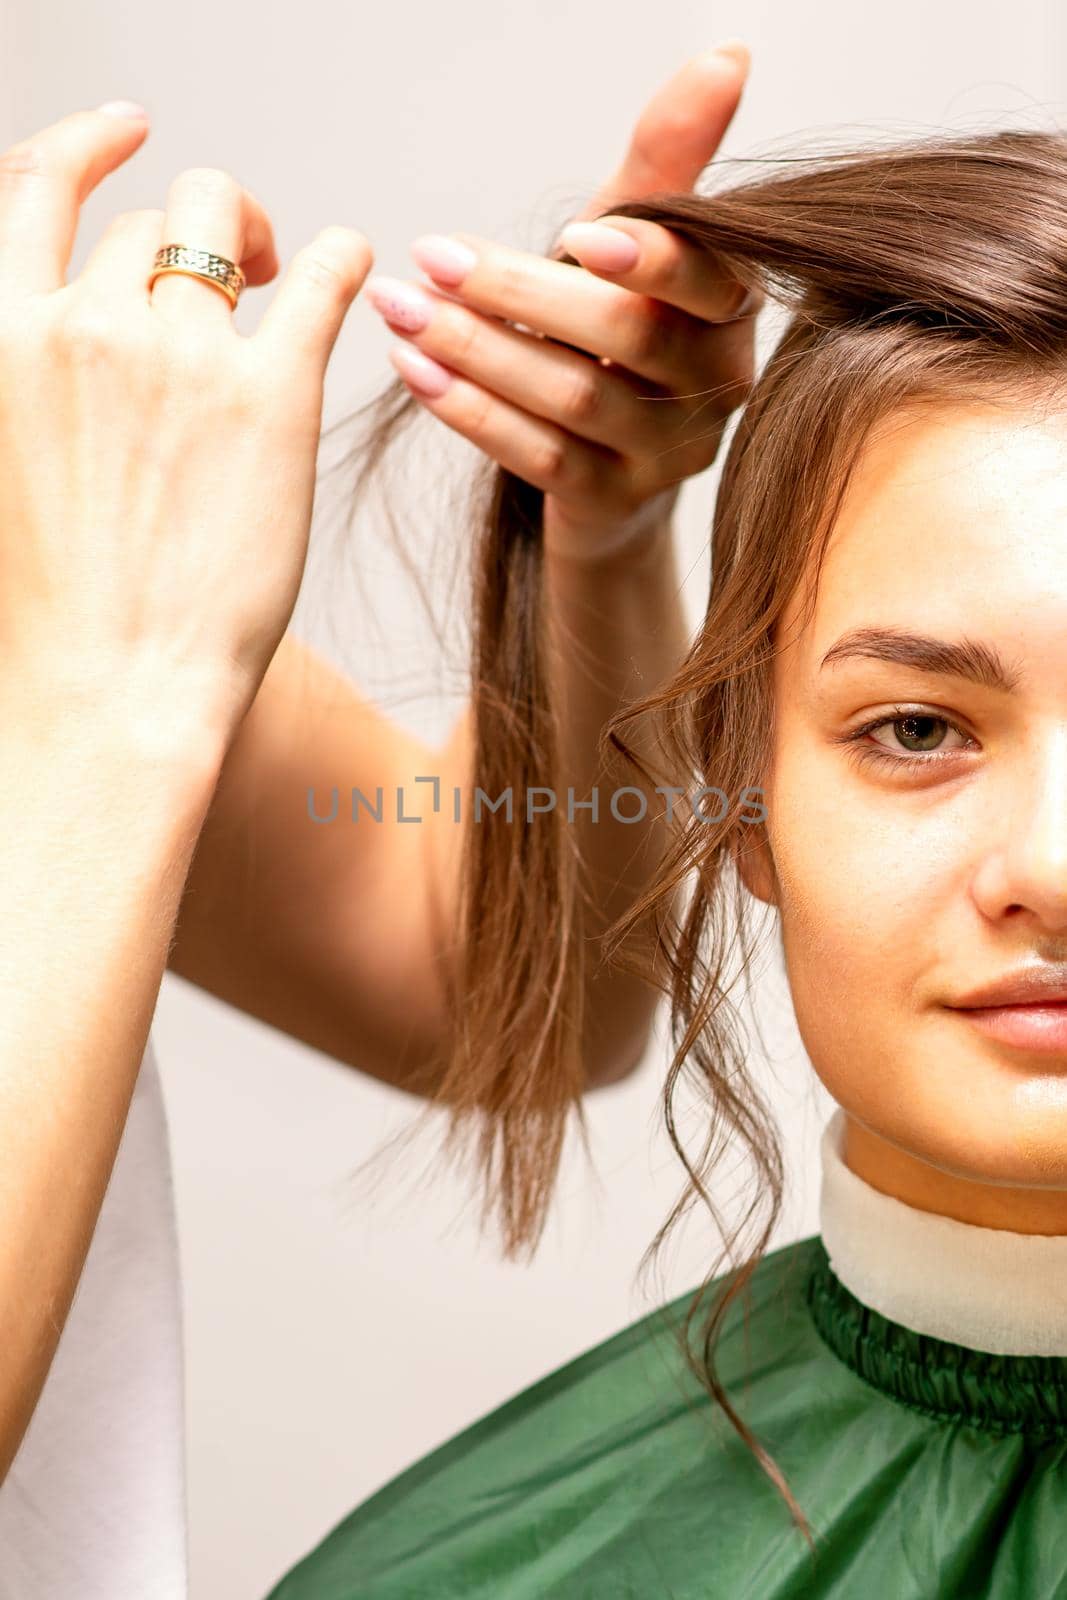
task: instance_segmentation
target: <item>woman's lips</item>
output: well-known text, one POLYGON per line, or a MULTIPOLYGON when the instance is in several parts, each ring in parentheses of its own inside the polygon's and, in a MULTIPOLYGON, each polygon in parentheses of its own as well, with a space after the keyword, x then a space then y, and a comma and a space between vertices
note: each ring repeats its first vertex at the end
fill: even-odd
POLYGON ((958 1014, 966 1018, 988 1035, 1003 1043, 1022 1049, 1041 1052, 1067 1054, 1067 1002, 1045 1002, 1040 1003, 1003 1005, 971 1008, 957 1008, 958 1014))

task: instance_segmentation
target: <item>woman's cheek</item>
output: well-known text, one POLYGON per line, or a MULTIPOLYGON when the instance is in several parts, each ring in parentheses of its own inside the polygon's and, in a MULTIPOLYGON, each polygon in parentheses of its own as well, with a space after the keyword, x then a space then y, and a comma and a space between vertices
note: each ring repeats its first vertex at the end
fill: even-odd
POLYGON ((827 1087, 836 1075, 833 1057, 842 1054, 855 1064, 858 1054, 877 1049, 877 1036, 882 1026, 893 1033, 899 1025, 892 996, 909 994, 914 979, 908 964, 917 958, 916 919, 922 920, 920 897, 915 897, 914 859, 900 860, 902 836, 880 842, 878 829, 850 828, 842 818, 820 817, 821 826, 803 826, 799 814, 774 842, 783 952, 798 1025, 808 1054, 827 1087))

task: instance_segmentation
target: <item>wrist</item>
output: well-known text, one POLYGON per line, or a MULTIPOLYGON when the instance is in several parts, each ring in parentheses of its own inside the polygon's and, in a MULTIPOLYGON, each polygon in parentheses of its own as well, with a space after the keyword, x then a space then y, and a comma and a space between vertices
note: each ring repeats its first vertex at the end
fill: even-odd
POLYGON ((578 526, 571 527, 563 537, 558 534, 545 542, 544 553, 545 564, 563 573, 584 574, 599 578, 645 575, 659 571, 674 558, 674 521, 669 514, 634 528, 584 530, 578 526))
POLYGON ((573 512, 553 494, 546 495, 543 516, 543 533, 546 558, 575 569, 586 568, 607 573, 617 569, 655 569, 673 547, 673 514, 679 497, 680 483, 662 489, 628 511, 587 515, 573 512))
POLYGON ((15 672, 0 685, 0 744, 9 751, 31 751, 69 771, 73 762, 82 761, 87 783, 118 768, 155 776, 162 783, 196 788, 216 782, 232 736, 226 711, 226 698, 216 675, 175 671, 131 662, 121 670, 94 665, 86 655, 67 661, 54 652, 47 660, 15 672))
POLYGON ((676 546, 673 521, 667 518, 644 528, 627 540, 609 544, 603 540, 596 550, 581 540, 569 541, 566 549, 555 543, 544 550, 545 582, 551 587, 570 590, 576 594, 616 589, 620 591, 652 584, 658 589, 666 578, 673 578, 676 570, 676 546))

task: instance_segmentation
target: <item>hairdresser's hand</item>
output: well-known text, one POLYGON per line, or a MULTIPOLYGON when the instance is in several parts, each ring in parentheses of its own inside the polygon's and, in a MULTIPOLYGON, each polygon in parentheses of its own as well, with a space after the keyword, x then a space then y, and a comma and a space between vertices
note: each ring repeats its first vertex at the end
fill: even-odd
MULTIPOLYGON (((705 256, 656 223, 618 217, 610 227, 577 219, 561 232, 559 243, 581 266, 529 254, 468 234, 424 237, 412 248, 416 260, 442 291, 379 276, 368 281, 367 298, 408 342, 390 353, 398 372, 428 408, 501 464, 545 492, 545 550, 584 560, 623 557, 663 538, 682 480, 706 469, 716 457, 726 420, 751 388, 754 368, 754 316, 763 302, 735 280, 712 276, 705 256)), ((740 99, 749 60, 744 45, 731 45, 729 54, 707 53, 693 59, 653 96, 636 123, 623 164, 581 215, 584 220, 651 193, 690 190, 716 150, 740 99)))
POLYGON ((185 737, 227 742, 252 700, 291 615, 304 566, 312 505, 324 371, 343 318, 371 263, 368 241, 348 228, 328 227, 296 254, 253 336, 237 333, 227 296, 207 282, 174 274, 147 283, 156 250, 165 241, 204 247, 241 264, 250 284, 267 283, 278 271, 270 222, 262 206, 223 170, 190 168, 173 180, 164 209, 127 212, 111 221, 77 277, 65 281, 82 200, 143 144, 146 120, 98 111, 76 111, 0 155, 0 716, 73 714, 110 709, 168 750, 185 737))

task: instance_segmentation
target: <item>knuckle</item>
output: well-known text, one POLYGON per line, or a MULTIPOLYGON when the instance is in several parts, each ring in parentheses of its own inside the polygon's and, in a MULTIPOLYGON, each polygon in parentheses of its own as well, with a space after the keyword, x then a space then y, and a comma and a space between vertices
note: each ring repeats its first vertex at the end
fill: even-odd
POLYGON ((662 358, 667 335, 663 317, 657 309, 659 302, 652 300, 640 301, 632 295, 627 299, 621 300, 615 313, 615 328, 622 351, 623 364, 639 369, 653 357, 662 358))
POLYGON ((299 269, 304 278, 317 288, 339 298, 348 293, 349 276, 346 270, 328 253, 316 245, 305 247, 299 254, 299 269))
POLYGON ((534 449, 532 455, 532 467, 535 480, 540 486, 556 491, 564 487, 568 473, 567 462, 567 451, 565 443, 561 438, 553 437, 542 440, 534 449))
MULTIPOLYGON (((231 372, 217 383, 220 404, 225 417, 237 423, 250 423, 254 421, 257 427, 263 426, 267 414, 262 390, 256 390, 251 383, 246 381, 243 374, 231 372)), ((199 369, 199 378, 203 379, 204 369, 203 365, 199 369)))
POLYGON ((444 357, 449 363, 461 367, 476 365, 479 346, 482 342, 483 329, 477 318, 468 314, 451 311, 443 305, 438 313, 442 330, 445 334, 447 347, 444 357))
POLYGON ((367 238, 356 230, 339 224, 330 224, 320 231, 317 243, 326 245, 332 258, 335 252, 337 261, 347 260, 351 271, 363 274, 368 270, 373 255, 373 251, 367 238))
POLYGON ((675 292, 683 289, 689 272, 689 254, 692 247, 685 243, 681 237, 658 226, 648 251, 650 261, 653 265, 653 273, 645 292, 661 300, 670 300, 675 292))
POLYGON ((0 187, 15 187, 29 180, 44 176, 49 171, 46 151, 39 142, 28 140, 19 142, 0 153, 0 187))
POLYGON ((79 365, 94 364, 113 359, 127 347, 128 339, 111 309, 86 296, 70 300, 55 320, 53 326, 54 336, 67 360, 79 365))
POLYGON ((600 411, 603 401, 603 386, 599 374, 602 369, 585 360, 578 359, 565 379, 562 407, 564 418, 570 422, 587 424, 594 420, 600 411))
POLYGON ((482 437, 486 433, 491 416, 492 402, 488 393, 480 389, 475 389, 470 399, 466 422, 467 427, 475 439, 482 437))
POLYGON ((528 286, 528 270, 522 257, 516 257, 504 250, 492 263, 492 274, 495 281, 494 287, 501 303, 510 306, 521 305, 527 297, 523 292, 528 286))

